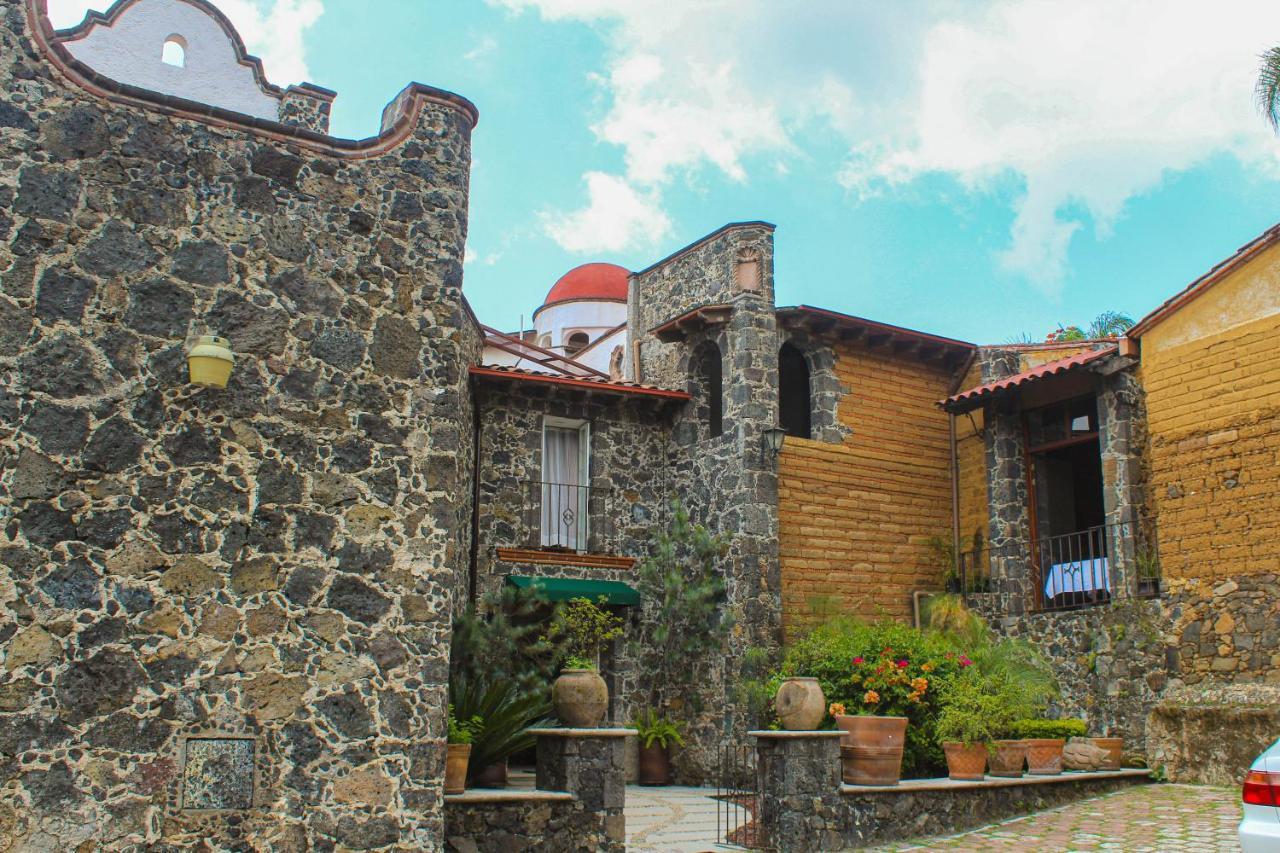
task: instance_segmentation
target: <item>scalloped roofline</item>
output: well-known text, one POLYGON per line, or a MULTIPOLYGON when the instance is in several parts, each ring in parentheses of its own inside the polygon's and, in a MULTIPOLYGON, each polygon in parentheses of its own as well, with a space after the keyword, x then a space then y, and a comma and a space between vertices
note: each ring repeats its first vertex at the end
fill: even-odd
MULTIPOLYGON (((383 122, 383 129, 378 135, 358 140, 338 138, 303 127, 261 118, 119 82, 100 74, 71 54, 64 44, 102 24, 108 24, 139 0, 117 0, 106 13, 90 11, 78 26, 60 31, 51 26, 46 0, 24 0, 29 28, 40 53, 69 82, 91 94, 112 102, 151 110, 216 126, 230 127, 344 158, 361 159, 380 155, 395 148, 409 137, 425 104, 432 103, 448 107, 462 115, 472 130, 478 123, 478 110, 470 100, 449 91, 414 82, 406 86, 383 110, 384 118, 394 107, 394 120, 383 122)), ((239 36, 222 13, 205 0, 181 0, 212 14, 234 37, 237 53, 256 65, 255 75, 261 73, 261 61, 247 53, 239 36)), ((336 92, 304 82, 296 87, 318 97, 332 99, 336 92)))
MULTIPOLYGON (((239 64, 251 69, 259 88, 266 94, 279 99, 283 97, 286 90, 268 80, 261 58, 249 53, 243 40, 238 31, 222 11, 207 0, 178 0, 199 10, 213 18, 232 43, 239 64)), ((74 26, 54 31, 53 40, 59 44, 84 39, 99 27, 112 28, 124 12, 143 0, 116 0, 105 12, 89 9, 81 22, 74 26)), ((299 88, 307 88, 320 94, 327 93, 333 97, 338 93, 301 83, 299 88)), ((43 9, 47 14, 47 0, 40 0, 43 9)))

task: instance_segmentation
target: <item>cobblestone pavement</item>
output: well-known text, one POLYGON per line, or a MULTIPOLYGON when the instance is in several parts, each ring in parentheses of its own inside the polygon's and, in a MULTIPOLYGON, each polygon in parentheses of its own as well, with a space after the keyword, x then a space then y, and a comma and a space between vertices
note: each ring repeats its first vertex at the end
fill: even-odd
POLYGON ((1239 851, 1236 830, 1241 814, 1238 789, 1166 784, 1147 785, 1019 818, 955 836, 925 839, 878 848, 882 851, 960 850, 975 851, 1009 850, 1032 851, 1123 851, 1127 853, 1216 853, 1220 851, 1239 851))
MULTIPOLYGON (((703 853, 707 851, 737 850, 741 848, 717 844, 717 806, 722 810, 726 807, 713 798, 711 789, 684 787, 650 787, 628 786, 626 794, 627 853, 703 853)), ((747 820, 744 812, 736 806, 729 806, 741 813, 739 822, 747 820)))

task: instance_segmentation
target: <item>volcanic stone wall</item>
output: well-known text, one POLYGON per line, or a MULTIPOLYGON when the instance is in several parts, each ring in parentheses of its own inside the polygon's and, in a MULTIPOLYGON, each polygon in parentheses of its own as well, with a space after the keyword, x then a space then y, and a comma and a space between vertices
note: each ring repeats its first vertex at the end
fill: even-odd
POLYGON ((54 67, 20 0, 0 0, 0 477, 0 837, 17 849, 315 849, 438 848, 450 613, 465 584, 470 446, 467 364, 478 358, 481 341, 460 294, 473 111, 462 99, 416 87, 401 101, 402 123, 361 151, 286 126, 193 117, 167 104, 93 96, 54 67), (227 391, 196 389, 185 382, 185 350, 206 330, 228 336, 239 358, 227 391))
POLYGON ((715 746, 752 724, 738 708, 734 694, 744 654, 751 648, 771 652, 780 646, 781 592, 778 557, 778 504, 777 463, 763 447, 763 431, 777 424, 777 361, 779 344, 773 300, 773 227, 760 222, 728 226, 632 278, 629 319, 641 344, 639 374, 646 382, 669 388, 687 388, 696 398, 677 413, 673 434, 672 470, 676 493, 683 496, 695 519, 730 538, 730 549, 721 562, 731 611, 736 621, 728 649, 693 664, 706 688, 700 696, 672 697, 672 704, 692 720, 687 737, 691 745, 676 758, 683 779, 694 781, 710 777, 716 759, 715 746), (694 354, 709 340, 721 350, 723 374, 723 434, 712 436, 705 418, 706 393, 696 375, 694 354), (726 324, 693 333, 679 343, 663 344, 646 331, 700 306, 731 304, 733 311, 726 324))
MULTIPOLYGON (((667 523, 672 494, 669 403, 645 398, 603 394, 524 381, 493 379, 479 385, 476 393, 481 424, 479 464, 479 529, 477 561, 477 590, 481 593, 499 590, 508 575, 609 580, 635 585, 636 562, 649 553, 650 535, 667 523), (518 553, 501 556, 498 550, 540 548, 544 419, 548 416, 585 421, 590 429, 589 541, 585 544, 586 555, 545 551, 524 562, 518 553), (623 556, 631 561, 601 560, 623 556)), ((653 680, 638 668, 629 648, 630 635, 617 641, 602 673, 610 683, 610 721, 626 725, 647 702, 653 680)), ((644 616, 642 608, 628 608, 626 631, 630 634, 644 616)))

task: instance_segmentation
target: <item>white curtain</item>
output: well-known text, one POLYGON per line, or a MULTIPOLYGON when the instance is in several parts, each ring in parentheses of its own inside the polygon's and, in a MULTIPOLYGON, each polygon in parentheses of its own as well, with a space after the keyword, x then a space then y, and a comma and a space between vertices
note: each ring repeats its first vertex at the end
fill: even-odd
POLYGON ((575 550, 580 550, 580 542, 585 542, 585 497, 581 475, 581 458, 580 433, 579 429, 546 427, 544 445, 542 513, 542 546, 559 546, 575 550))

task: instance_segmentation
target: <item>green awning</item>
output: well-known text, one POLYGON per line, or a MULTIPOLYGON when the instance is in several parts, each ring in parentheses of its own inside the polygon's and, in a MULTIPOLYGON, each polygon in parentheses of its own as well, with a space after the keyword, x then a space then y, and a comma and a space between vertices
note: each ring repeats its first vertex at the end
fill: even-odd
POLYGON ((550 578, 508 575, 507 582, 517 587, 527 589, 535 589, 550 601, 564 601, 576 598, 586 598, 597 603, 602 596, 607 604, 634 606, 640 605, 640 596, 637 590, 627 584, 616 581, 562 578, 550 578))

